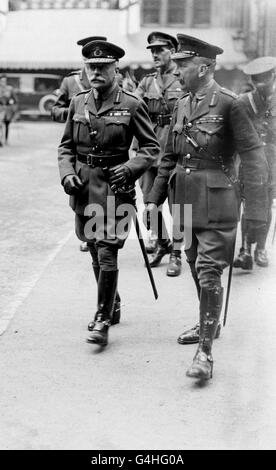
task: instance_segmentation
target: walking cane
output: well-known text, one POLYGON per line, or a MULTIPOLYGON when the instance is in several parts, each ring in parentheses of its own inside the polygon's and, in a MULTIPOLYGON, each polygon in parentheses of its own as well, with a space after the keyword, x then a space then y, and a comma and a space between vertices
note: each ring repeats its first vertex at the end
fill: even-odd
POLYGON ((228 307, 230 295, 231 286, 232 276, 233 266, 235 250, 237 234, 237 229, 233 245, 233 250, 232 259, 229 268, 228 276, 227 289, 225 304, 224 315, 223 322, 223 326, 225 326, 227 317, 228 307))

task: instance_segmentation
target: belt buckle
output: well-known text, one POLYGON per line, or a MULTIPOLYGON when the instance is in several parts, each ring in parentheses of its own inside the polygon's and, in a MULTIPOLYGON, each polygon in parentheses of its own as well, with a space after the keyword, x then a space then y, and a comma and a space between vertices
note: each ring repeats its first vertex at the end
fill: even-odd
POLYGON ((87 165, 93 168, 95 168, 96 164, 95 166, 95 158, 93 154, 87 154, 87 165))

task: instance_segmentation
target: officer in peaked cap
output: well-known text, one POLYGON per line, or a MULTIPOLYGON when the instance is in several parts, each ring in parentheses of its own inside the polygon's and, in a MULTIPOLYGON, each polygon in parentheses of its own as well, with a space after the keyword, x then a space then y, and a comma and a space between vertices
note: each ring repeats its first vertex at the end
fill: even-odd
MULTIPOLYGON (((176 101, 183 92, 177 77, 174 76, 175 64, 172 62, 171 55, 176 52, 178 43, 176 38, 168 34, 161 32, 155 31, 150 33, 147 39, 148 45, 147 47, 151 52, 156 72, 147 75, 143 78, 138 87, 135 94, 145 100, 148 106, 151 119, 153 124, 153 128, 156 134, 161 147, 159 158, 155 165, 143 174, 139 181, 145 201, 153 185, 154 180, 157 174, 159 164, 164 151, 165 145, 167 138, 173 109, 176 101)), ((181 271, 181 240, 175 241, 174 247, 170 240, 162 213, 162 205, 158 212, 158 226, 156 231, 152 225, 149 245, 146 250, 153 254, 150 263, 152 267, 156 267, 160 265, 162 259, 166 254, 170 254, 170 258, 167 270, 167 276, 178 276, 181 271), (153 240, 154 234, 157 239, 153 240)))
MULTIPOLYGON (((253 86, 253 90, 240 96, 240 99, 252 121, 260 140, 263 145, 269 169, 269 179, 267 188, 268 192, 268 207, 264 206, 263 211, 268 212, 267 223, 263 224, 251 230, 249 229, 243 214, 241 220, 242 244, 239 254, 234 261, 234 267, 249 270, 253 270, 253 258, 251 253, 252 245, 256 243, 254 254, 254 260, 256 264, 262 267, 268 267, 269 261, 265 247, 272 216, 272 206, 273 200, 276 196, 275 160, 276 150, 276 113, 275 80, 276 58, 267 56, 265 57, 260 57, 248 63, 243 69, 244 73, 250 76, 253 86)), ((240 180, 243 181, 243 165, 240 165, 240 180)))
POLYGON ((260 57, 253 60, 247 64, 243 67, 243 70, 245 74, 251 76, 254 80, 258 79, 258 81, 261 81, 262 77, 264 74, 268 74, 266 78, 270 75, 275 72, 276 66, 276 58, 271 56, 263 56, 265 57, 260 57))
MULTIPOLYGON (((51 110, 51 114, 54 121, 59 122, 65 122, 68 114, 68 111, 71 100, 74 95, 79 92, 91 88, 91 86, 87 77, 84 66, 81 70, 74 71, 64 78, 60 86, 58 96, 56 101, 51 110)), ((83 46, 88 43, 94 40, 101 40, 105 41, 107 37, 101 36, 90 36, 78 40, 77 45, 83 46)), ((84 252, 88 252, 87 244, 84 242, 80 244, 80 251, 84 252)))
POLYGON ((211 378, 213 369, 212 348, 213 339, 219 335, 220 329, 219 321, 223 299, 223 290, 221 278, 224 269, 232 262, 240 200, 234 164, 234 153, 238 152, 244 167, 244 189, 246 204, 245 217, 252 227, 266 221, 267 217, 261 209, 267 202, 266 184, 268 176, 267 164, 262 143, 252 126, 251 119, 246 113, 242 102, 230 91, 219 86, 213 78, 217 55, 223 52, 221 48, 190 36, 178 34, 179 47, 173 58, 177 65, 177 78, 184 84, 189 92, 179 99, 174 109, 167 145, 152 189, 148 199, 147 211, 150 215, 166 197, 168 182, 174 193, 174 202, 180 210, 180 228, 186 225, 186 240, 190 240, 189 246, 185 246, 185 252, 197 290, 199 301, 199 324, 190 330, 184 332, 178 339, 179 344, 199 343, 193 361, 186 374, 193 378, 206 380, 211 378), (186 218, 185 207, 192 207, 192 217, 186 218), (181 217, 185 212, 185 218, 181 217))
MULTIPOLYGON (((51 112, 53 120, 57 122, 65 122, 68 114, 69 105, 72 98, 75 94, 81 91, 89 89, 91 86, 86 75, 85 69, 81 68, 83 69, 72 72, 67 76, 63 80, 60 87, 58 97, 56 102, 52 108, 51 112)), ((83 46, 91 41, 99 39, 99 40, 106 41, 106 37, 102 36, 90 36, 77 41, 77 45, 83 46)))
POLYGON ((91 36, 87 37, 80 39, 77 41, 77 45, 84 46, 90 42, 96 40, 101 40, 105 41, 108 39, 104 36, 91 36))
POLYGON ((164 47, 162 46, 168 47, 168 46, 177 50, 178 43, 176 38, 175 37, 165 33, 161 32, 153 32, 148 35, 148 36, 147 40, 149 44, 146 49, 151 49, 154 47, 164 47))
POLYGON ((80 239, 87 242, 92 259, 92 264, 98 287, 98 307, 94 321, 89 323, 88 328, 91 332, 87 339, 87 342, 106 346, 108 339, 108 330, 110 325, 119 322, 120 316, 114 309, 114 301, 121 301, 117 291, 118 265, 117 267, 118 250, 123 248, 126 237, 125 211, 126 203, 130 204, 130 191, 134 191, 134 182, 148 168, 152 165, 159 152, 159 146, 154 133, 145 103, 134 95, 120 88, 116 80, 116 71, 118 60, 126 54, 123 49, 109 42, 98 40, 85 44, 82 50, 87 76, 92 87, 89 91, 81 92, 73 97, 70 106, 63 136, 59 148, 59 165, 61 181, 66 193, 70 195, 70 205, 75 212, 76 232, 80 239), (135 157, 129 159, 129 151, 134 135, 140 147, 135 157))
POLYGON ((112 43, 106 41, 100 40, 94 40, 84 45, 82 52, 85 64, 95 64, 112 63, 117 61, 125 55, 125 51, 118 46, 112 43))

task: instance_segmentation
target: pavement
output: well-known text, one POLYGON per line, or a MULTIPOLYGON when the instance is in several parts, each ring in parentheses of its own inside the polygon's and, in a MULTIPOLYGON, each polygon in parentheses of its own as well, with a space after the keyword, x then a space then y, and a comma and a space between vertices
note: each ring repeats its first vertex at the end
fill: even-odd
MULTIPOLYGON (((226 327, 214 344, 214 376, 207 384, 200 384, 186 377, 185 373, 192 359, 197 346, 180 346, 176 340, 179 334, 198 320, 196 292, 185 262, 181 276, 172 279, 166 276, 166 259, 154 272, 159 295, 158 301, 154 300, 136 238, 131 235, 120 255, 119 291, 122 298, 122 322, 111 328, 109 345, 103 350, 86 343, 87 325, 94 315, 96 304, 96 293, 89 254, 81 253, 73 231, 73 214, 69 209, 58 211, 67 203, 56 178, 49 191, 47 177, 56 173, 52 152, 60 135, 60 129, 43 123, 39 125, 21 124, 21 147, 26 159, 20 160, 25 173, 22 183, 25 189, 29 164, 26 149, 30 149, 33 170, 42 145, 39 137, 29 146, 30 136, 40 135, 43 142, 51 141, 44 154, 41 172, 36 170, 41 190, 36 192, 37 204, 41 195, 49 210, 47 220, 40 218, 43 213, 34 203, 34 194, 30 204, 45 230, 34 247, 41 256, 32 253, 31 227, 23 238, 30 212, 26 213, 20 235, 13 235, 13 250, 6 250, 3 232, 1 241, 5 259, 4 277, 8 286, 13 275, 18 289, 4 292, 4 301, 0 311, 1 399, 0 449, 60 450, 83 449, 97 450, 146 449, 231 449, 275 449, 276 425, 276 346, 275 293, 276 267, 275 250, 269 237, 270 266, 266 268, 255 267, 251 273, 234 269, 231 297, 226 327), (27 260, 30 255, 31 260, 25 271, 19 272, 12 265, 27 260), (18 236, 21 241, 21 251, 15 244, 18 236), (55 209, 48 204, 52 198, 55 209)), ((11 170, 20 163, 12 144, 0 164, 11 170)), ((19 207, 11 224, 13 229, 17 226, 17 215, 25 212, 16 198, 11 207, 19 207)), ((7 228, 8 207, 1 223, 7 228)), ((224 287, 227 282, 227 272, 224 273, 224 287)))

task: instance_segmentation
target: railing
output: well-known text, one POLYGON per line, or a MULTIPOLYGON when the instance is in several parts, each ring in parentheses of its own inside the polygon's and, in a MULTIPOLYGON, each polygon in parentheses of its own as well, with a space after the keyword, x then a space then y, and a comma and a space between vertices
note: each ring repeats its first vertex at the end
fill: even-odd
POLYGON ((115 9, 119 9, 121 6, 121 0, 9 0, 9 11, 32 9, 75 9, 94 8, 115 9))

